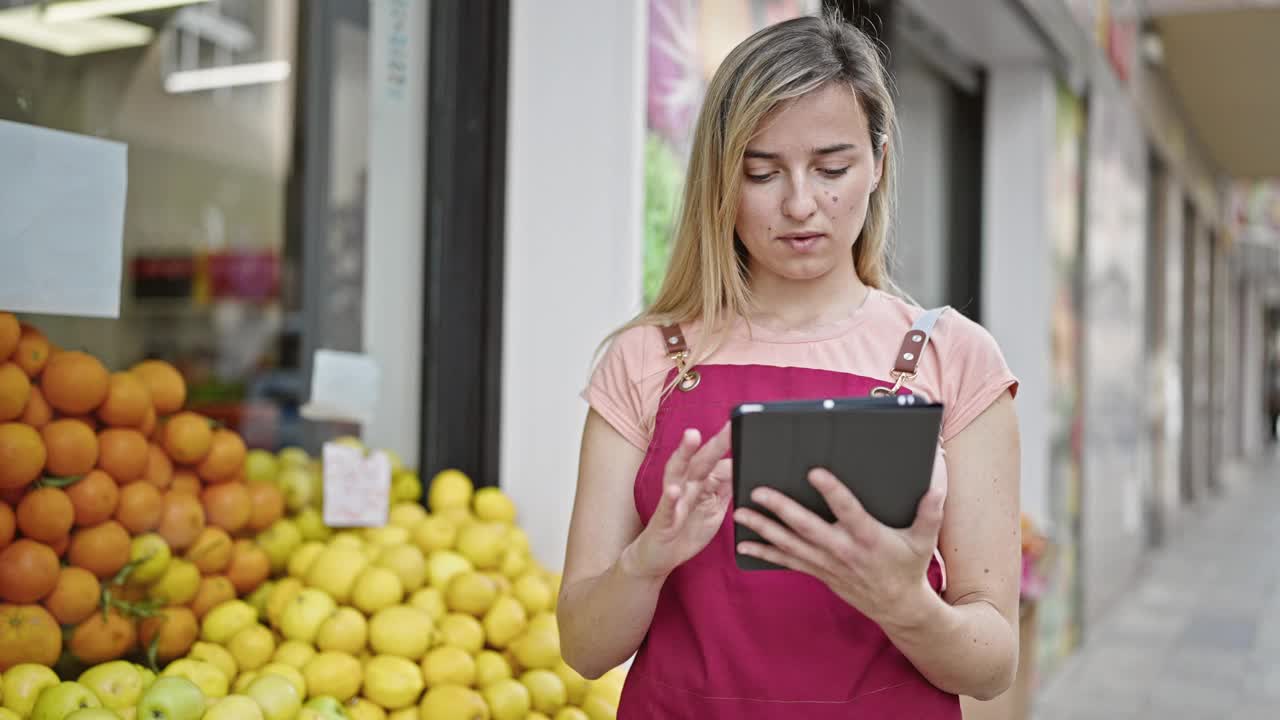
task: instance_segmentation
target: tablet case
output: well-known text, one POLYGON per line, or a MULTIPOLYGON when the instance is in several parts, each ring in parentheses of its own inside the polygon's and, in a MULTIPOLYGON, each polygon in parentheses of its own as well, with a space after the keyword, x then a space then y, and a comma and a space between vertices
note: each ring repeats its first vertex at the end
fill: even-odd
MULTIPOLYGON (((912 524, 920 500, 929 488, 941 425, 942 406, 912 395, 738 405, 732 416, 734 507, 747 507, 776 520, 771 512, 751 501, 750 492, 761 485, 779 490, 830 523, 836 520, 820 493, 808 482, 808 471, 815 467, 826 467, 849 488, 871 515, 890 527, 905 528, 912 524)), ((765 542, 756 532, 735 522, 735 557, 742 570, 783 569, 775 564, 737 553, 736 544, 744 541, 765 542)))

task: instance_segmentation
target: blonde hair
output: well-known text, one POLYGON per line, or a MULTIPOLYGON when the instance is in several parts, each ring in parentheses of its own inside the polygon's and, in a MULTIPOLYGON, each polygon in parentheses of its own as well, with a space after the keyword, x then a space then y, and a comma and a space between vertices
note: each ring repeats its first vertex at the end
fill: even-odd
POLYGON ((876 159, 884 154, 881 180, 871 196, 865 222, 852 251, 857 275, 868 286, 898 292, 887 271, 889 238, 896 202, 895 163, 884 142, 896 133, 896 113, 883 61, 874 41, 833 10, 820 16, 807 16, 776 24, 755 33, 732 50, 712 77, 697 121, 670 262, 659 292, 649 308, 605 339, 605 343, 630 328, 643 325, 666 325, 701 320, 701 341, 690 350, 689 368, 706 358, 719 346, 734 317, 746 315, 750 302, 745 250, 735 233, 745 149, 762 122, 780 104, 803 96, 834 82, 848 84, 865 114, 876 159))

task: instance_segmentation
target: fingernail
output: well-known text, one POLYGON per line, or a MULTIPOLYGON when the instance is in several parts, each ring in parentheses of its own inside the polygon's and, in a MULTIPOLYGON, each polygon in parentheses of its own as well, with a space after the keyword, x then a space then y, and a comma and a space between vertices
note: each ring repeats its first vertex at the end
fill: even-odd
POLYGON ((759 489, 754 490, 751 497, 754 501, 760 503, 765 502, 769 499, 770 493, 766 489, 759 489))
POLYGON ((753 555, 753 549, 749 546, 745 544, 738 544, 738 551, 740 554, 753 555))
POLYGON ((739 509, 734 512, 733 517, 736 522, 741 523, 745 523, 748 518, 748 513, 744 510, 739 509))

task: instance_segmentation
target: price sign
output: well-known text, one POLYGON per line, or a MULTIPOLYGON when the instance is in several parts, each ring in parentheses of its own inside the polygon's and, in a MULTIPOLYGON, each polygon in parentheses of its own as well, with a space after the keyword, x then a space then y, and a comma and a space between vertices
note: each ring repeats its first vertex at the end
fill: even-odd
POLYGON ((323 447, 324 506, 323 517, 325 524, 332 527, 375 527, 385 525, 388 520, 391 477, 391 462, 385 453, 377 452, 367 456, 358 448, 327 442, 323 447))

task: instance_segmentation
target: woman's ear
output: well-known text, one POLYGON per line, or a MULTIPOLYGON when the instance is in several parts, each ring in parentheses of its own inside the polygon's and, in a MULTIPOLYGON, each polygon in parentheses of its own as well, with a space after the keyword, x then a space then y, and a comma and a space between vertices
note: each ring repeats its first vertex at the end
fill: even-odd
POLYGON ((889 153, 889 137, 887 133, 881 133, 877 139, 875 151, 873 154, 875 159, 875 171, 872 189, 876 189, 880 183, 883 173, 886 155, 889 153))

